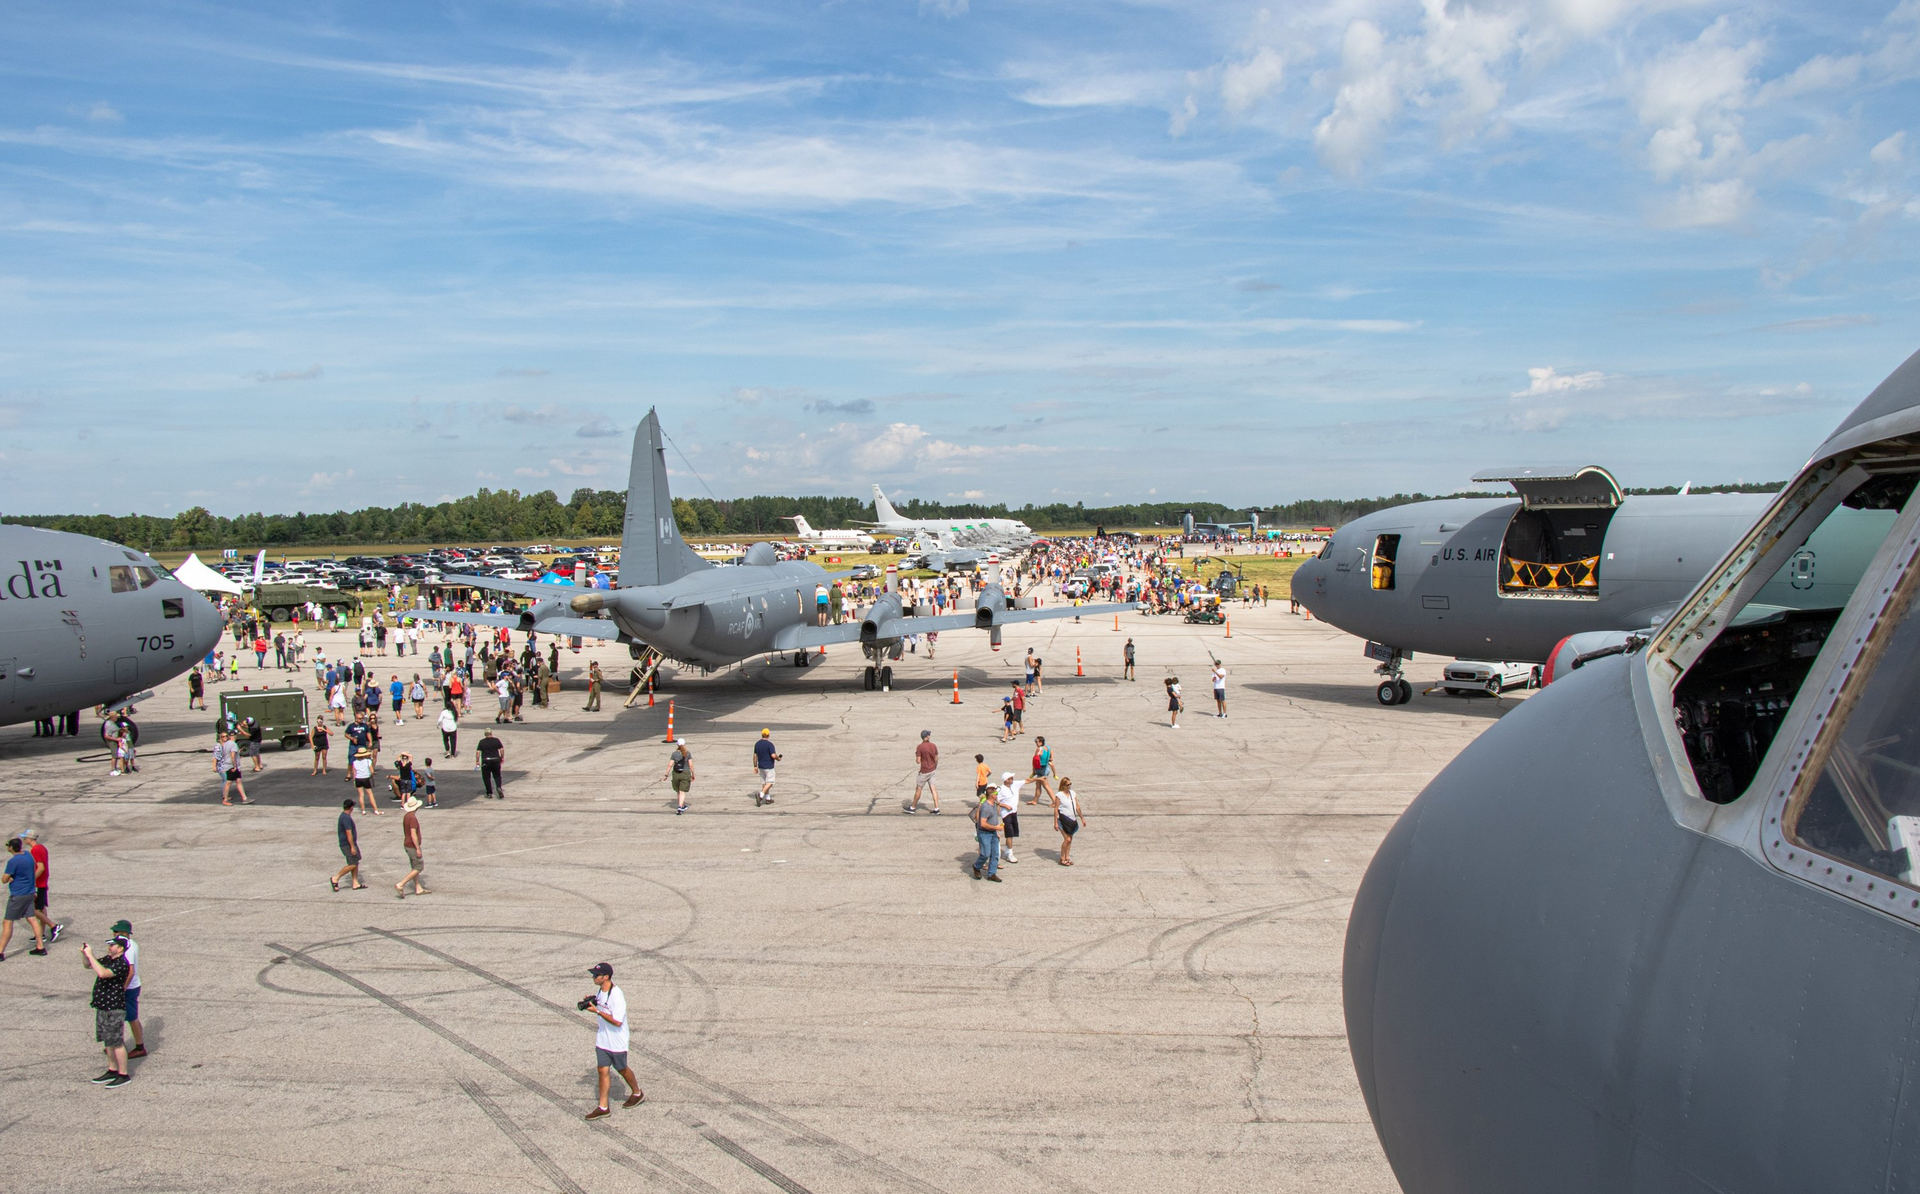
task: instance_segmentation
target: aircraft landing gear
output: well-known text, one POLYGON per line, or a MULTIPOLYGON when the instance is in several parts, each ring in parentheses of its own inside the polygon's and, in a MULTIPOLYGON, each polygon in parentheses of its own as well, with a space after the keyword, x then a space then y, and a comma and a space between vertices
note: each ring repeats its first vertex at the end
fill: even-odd
POLYGON ((893 675, 891 666, 881 666, 878 673, 878 679, 881 690, 890 692, 893 675))
POLYGON ((1377 687, 1376 694, 1379 703, 1384 706, 1393 706, 1410 702, 1413 695, 1412 685, 1403 679, 1389 679, 1384 681, 1377 687))
POLYGON ((798 668, 804 668, 808 666, 809 654, 804 650, 794 652, 793 657, 793 665, 798 668))
POLYGON ((1403 651, 1370 641, 1367 645, 1367 655, 1380 662, 1374 671, 1385 678, 1376 688, 1376 698, 1381 705, 1389 707, 1409 703, 1413 696, 1413 687, 1402 676, 1406 655, 1403 651))
POLYGON ((869 691, 875 690, 877 686, 877 668, 870 665, 864 669, 863 686, 864 690, 869 691))

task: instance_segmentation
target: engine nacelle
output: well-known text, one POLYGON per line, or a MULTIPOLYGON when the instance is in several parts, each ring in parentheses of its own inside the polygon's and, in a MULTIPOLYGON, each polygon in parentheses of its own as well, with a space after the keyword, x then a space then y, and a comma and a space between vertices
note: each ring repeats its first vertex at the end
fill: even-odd
POLYGON ((898 639, 901 635, 900 622, 904 613, 897 595, 888 591, 877 598, 861 622, 860 641, 866 645, 872 645, 891 639, 898 639))
MULTIPOLYGON (((1003 589, 999 584, 990 583, 982 587, 977 599, 975 612, 976 626, 983 629, 995 627, 997 613, 1008 608, 1008 602, 1003 589)), ((996 633, 994 645, 998 646, 998 637, 996 633)))

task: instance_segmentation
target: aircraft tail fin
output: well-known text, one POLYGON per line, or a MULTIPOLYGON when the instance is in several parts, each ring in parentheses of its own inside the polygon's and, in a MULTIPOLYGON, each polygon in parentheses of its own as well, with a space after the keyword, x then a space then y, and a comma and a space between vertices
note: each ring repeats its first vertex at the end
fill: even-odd
POLYGON ((876 519, 882 524, 901 521, 901 518, 878 484, 874 484, 873 488, 876 519))
POLYGON ((786 516, 786 520, 794 522, 797 535, 803 538, 812 535, 812 529, 803 515, 795 515, 793 516, 786 516))
POLYGON ((662 436, 656 410, 651 410, 635 430, 619 563, 619 582, 622 588, 667 584, 712 565, 691 550, 680 536, 673 514, 662 436))

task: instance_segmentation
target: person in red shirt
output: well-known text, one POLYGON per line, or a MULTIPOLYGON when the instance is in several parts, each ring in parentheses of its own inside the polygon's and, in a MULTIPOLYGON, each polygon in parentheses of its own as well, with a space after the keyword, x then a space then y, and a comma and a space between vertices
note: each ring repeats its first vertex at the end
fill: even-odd
POLYGON ((1026 693, 1022 684, 1015 680, 1012 684, 1013 690, 1012 700, 1013 710, 1013 731, 1016 736, 1024 734, 1023 716, 1026 705, 1026 693))
POLYGON ((939 814, 939 799, 935 782, 939 754, 937 746, 931 741, 931 731, 924 730, 920 732, 920 740, 914 751, 918 770, 916 785, 911 802, 903 810, 910 815, 917 810, 923 789, 931 796, 931 813, 939 814))
POLYGON ((47 934, 46 940, 49 945, 56 941, 64 928, 63 924, 56 923, 49 917, 48 902, 50 874, 48 849, 38 841, 37 830, 27 829, 18 834, 26 844, 34 865, 35 883, 34 917, 43 927, 47 934))
POLYGON ((254 640, 252 648, 256 656, 256 668, 264 670, 264 658, 268 648, 268 641, 262 636, 257 636, 254 640))

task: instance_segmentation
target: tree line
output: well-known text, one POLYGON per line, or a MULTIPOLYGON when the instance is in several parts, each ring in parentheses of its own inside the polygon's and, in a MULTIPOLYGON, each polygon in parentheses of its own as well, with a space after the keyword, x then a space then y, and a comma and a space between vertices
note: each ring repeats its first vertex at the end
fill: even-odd
MULTIPOLYGON (((0 522, 85 534, 150 550, 416 543, 501 543, 556 539, 619 541, 625 510, 625 491, 582 489, 563 503, 554 491, 488 490, 438 504, 411 503, 328 513, 216 515, 198 506, 174 515, 5 515, 0 522)), ((1084 503, 1012 506, 1004 504, 942 503, 913 499, 895 505, 908 518, 970 520, 990 517, 1017 518, 1039 533, 1089 530, 1095 527, 1178 528, 1187 512, 1200 522, 1242 522, 1251 508, 1208 502, 1165 502, 1088 507, 1084 503)), ((783 534, 794 525, 783 516, 799 514, 817 529, 839 529, 875 517, 869 500, 834 496, 765 496, 734 499, 676 498, 672 507, 682 534, 689 539, 783 534)), ((1286 527, 1337 526, 1385 508, 1437 496, 1416 493, 1364 499, 1313 499, 1260 507, 1261 524, 1286 527)), ((1773 492, 1781 483, 1695 487, 1693 492, 1773 492)), ((1675 493, 1678 487, 1627 490, 1631 493, 1675 493)), ((1449 497, 1502 496, 1494 493, 1455 493, 1449 497)))

